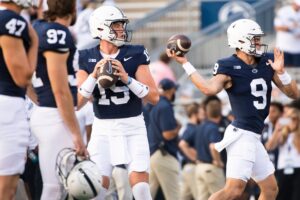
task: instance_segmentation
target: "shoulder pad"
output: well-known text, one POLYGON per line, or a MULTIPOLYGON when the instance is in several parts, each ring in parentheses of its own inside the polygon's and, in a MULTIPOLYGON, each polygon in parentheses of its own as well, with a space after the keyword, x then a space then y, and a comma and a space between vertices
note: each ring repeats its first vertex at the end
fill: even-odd
POLYGON ((7 35, 19 38, 22 38, 29 37, 28 28, 28 26, 26 20, 21 16, 11 11, 7 10, 1 10, 0 13, 1 17, 0 24, 0 35, 7 35))
POLYGON ((64 53, 69 52, 70 49, 74 47, 74 42, 71 34, 67 27, 54 23, 49 23, 44 21, 40 21, 36 23, 35 23, 34 27, 36 30, 38 34, 39 38, 39 46, 41 51, 54 51, 60 53, 64 53))
POLYGON ((124 57, 135 57, 135 58, 139 63, 139 65, 146 64, 144 65, 148 65, 150 62, 150 57, 148 53, 148 52, 143 45, 125 45, 121 48, 124 48, 126 51, 126 53, 124 57))

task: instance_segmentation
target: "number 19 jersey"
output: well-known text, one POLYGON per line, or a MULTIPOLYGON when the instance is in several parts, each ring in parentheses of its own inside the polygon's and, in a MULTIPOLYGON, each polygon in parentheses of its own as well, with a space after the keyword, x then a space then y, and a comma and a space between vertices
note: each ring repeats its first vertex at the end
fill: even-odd
POLYGON ((273 59, 273 55, 267 54, 259 58, 256 66, 251 66, 246 64, 235 55, 218 61, 215 65, 214 70, 214 75, 221 74, 227 75, 231 77, 232 85, 227 91, 235 120, 231 123, 235 126, 239 128, 261 134, 264 126, 264 119, 268 116, 271 96, 272 86, 271 84, 274 73, 274 71, 268 63, 268 59, 273 59))

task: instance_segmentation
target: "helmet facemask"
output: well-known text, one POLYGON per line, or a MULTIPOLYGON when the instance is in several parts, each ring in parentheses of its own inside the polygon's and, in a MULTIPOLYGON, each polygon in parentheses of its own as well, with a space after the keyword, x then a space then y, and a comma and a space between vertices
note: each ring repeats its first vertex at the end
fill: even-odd
POLYGON ((131 30, 127 30, 127 26, 129 21, 127 20, 115 20, 111 22, 109 28, 108 26, 109 32, 109 36, 108 34, 109 40, 105 39, 107 38, 102 38, 105 40, 114 44, 119 47, 120 46, 124 45, 126 43, 131 41, 132 37, 132 32, 131 30), (122 23, 122 29, 118 29, 114 28, 114 24, 118 24, 116 23, 122 23), (119 36, 120 35, 122 36, 119 36))
POLYGON ((127 18, 121 10, 114 6, 102 6, 98 8, 97 8, 91 15, 89 22, 91 34, 93 38, 107 41, 119 47, 123 45, 127 42, 131 42, 132 35, 131 31, 127 30, 127 26, 129 22, 128 18, 127 18), (122 27, 118 26, 114 24, 120 24, 118 23, 122 23, 122 27), (122 31, 121 35, 118 30, 122 31), (122 35, 122 37, 119 36, 122 35))
POLYGON ((23 7, 21 8, 37 7, 39 2, 39 0, 0 0, 0 2, 12 2, 19 6, 23 7))
POLYGON ((90 199, 95 197, 99 194, 102 187, 102 177, 101 173, 96 164, 89 159, 88 158, 84 158, 77 156, 75 150, 70 148, 64 148, 58 153, 56 161, 56 171, 60 181, 63 185, 68 194, 75 199, 90 199))
MULTIPOLYGON (((246 43, 243 46, 242 44, 240 50, 250 55, 252 55, 256 57, 260 57, 266 53, 268 48, 268 45, 262 43, 262 41, 261 41, 264 35, 265 34, 252 34, 254 35, 249 34, 249 36, 245 38, 246 43), (256 41, 257 39, 258 41, 258 42, 256 41)), ((244 42, 242 41, 241 41, 239 42, 244 42)))

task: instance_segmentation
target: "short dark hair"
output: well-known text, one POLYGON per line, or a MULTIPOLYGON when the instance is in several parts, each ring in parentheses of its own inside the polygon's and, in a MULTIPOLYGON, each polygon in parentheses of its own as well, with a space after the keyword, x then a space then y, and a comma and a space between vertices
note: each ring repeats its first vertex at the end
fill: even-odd
POLYGON ((159 60, 167 64, 170 63, 171 59, 172 58, 168 57, 168 55, 164 52, 160 54, 159 60))
POLYGON ((48 10, 44 12, 44 18, 47 20, 51 21, 55 21, 57 17, 64 17, 73 13, 76 12, 76 0, 47 0, 48 8, 48 10))
POLYGON ((270 106, 273 106, 276 107, 282 114, 284 110, 284 107, 282 103, 278 102, 274 102, 276 101, 272 102, 271 101, 270 106))
POLYGON ((185 110, 186 110, 186 113, 188 117, 190 117, 194 114, 198 114, 199 110, 199 104, 195 102, 192 103, 188 105, 187 106, 185 110))
POLYGON ((210 95, 212 96, 207 96, 203 101, 202 103, 204 107, 205 108, 207 104, 211 101, 217 101, 221 103, 220 97, 219 99, 216 95, 210 95))

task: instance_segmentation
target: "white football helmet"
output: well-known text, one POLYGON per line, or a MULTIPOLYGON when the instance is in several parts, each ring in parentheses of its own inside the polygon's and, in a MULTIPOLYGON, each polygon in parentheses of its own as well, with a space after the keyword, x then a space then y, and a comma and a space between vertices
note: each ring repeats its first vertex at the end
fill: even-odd
POLYGON ((93 38, 98 39, 105 40, 112 43, 117 46, 121 46, 125 44, 125 42, 130 42, 131 40, 131 31, 127 30, 127 25, 130 21, 128 19, 120 9, 114 6, 110 6, 109 5, 105 6, 102 6, 94 10, 89 19, 89 25, 91 34, 93 38), (112 30, 111 25, 115 22, 123 22, 123 34, 122 38, 118 37, 116 31, 112 30))
POLYGON ((18 5, 19 6, 20 6, 24 8, 32 7, 33 6, 37 7, 38 5, 39 0, 0 0, 0 2, 12 2, 18 5))
POLYGON ((59 177, 59 179, 70 196, 76 199, 85 200, 90 199, 96 197, 99 193, 102 187, 102 177, 100 172, 98 168, 95 163, 88 159, 81 159, 77 157, 74 150, 69 148, 63 148, 59 153, 56 160, 56 171, 59 177))
POLYGON ((228 44, 231 48, 235 48, 239 49, 247 54, 259 57, 266 53, 267 49, 268 46, 266 44, 262 44, 256 45, 253 39, 257 37, 261 39, 264 35, 264 32, 262 31, 260 26, 255 21, 248 19, 241 19, 234 22, 229 26, 227 30, 228 44))

